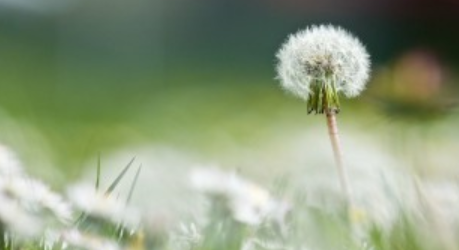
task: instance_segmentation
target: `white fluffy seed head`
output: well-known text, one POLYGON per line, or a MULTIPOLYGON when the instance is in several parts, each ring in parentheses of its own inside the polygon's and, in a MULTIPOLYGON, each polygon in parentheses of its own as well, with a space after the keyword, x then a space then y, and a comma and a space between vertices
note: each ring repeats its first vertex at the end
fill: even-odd
POLYGON ((333 81, 338 92, 342 92, 347 97, 353 97, 359 95, 364 88, 369 76, 370 63, 368 54, 361 42, 349 33, 341 28, 330 25, 322 25, 318 26, 312 26, 295 34, 291 35, 283 45, 277 54, 278 63, 277 66, 277 74, 283 88, 289 92, 305 100, 309 100, 312 89, 311 85, 315 82, 333 81))

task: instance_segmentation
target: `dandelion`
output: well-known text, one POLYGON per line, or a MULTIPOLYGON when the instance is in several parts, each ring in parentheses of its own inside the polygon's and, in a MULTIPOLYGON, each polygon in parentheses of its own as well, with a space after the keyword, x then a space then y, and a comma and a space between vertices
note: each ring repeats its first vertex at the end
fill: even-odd
POLYGON ((329 25, 314 26, 290 36, 286 43, 282 46, 277 55, 278 60, 277 73, 282 87, 289 92, 301 98, 307 102, 307 113, 326 114, 328 127, 335 159, 340 177, 341 187, 349 203, 351 198, 344 170, 336 120, 336 115, 340 110, 339 93, 343 93, 347 97, 355 97, 361 93, 369 77, 369 57, 363 45, 355 38, 343 29, 329 25))

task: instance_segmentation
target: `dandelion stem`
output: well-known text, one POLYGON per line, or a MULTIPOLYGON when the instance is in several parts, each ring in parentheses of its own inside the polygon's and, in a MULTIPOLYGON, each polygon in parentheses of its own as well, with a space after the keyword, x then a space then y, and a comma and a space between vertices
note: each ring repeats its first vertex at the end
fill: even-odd
POLYGON ((337 111, 333 109, 326 109, 327 124, 332 147, 335 161, 338 173, 341 188, 346 200, 347 207, 350 207, 352 202, 351 198, 349 185, 347 176, 344 168, 342 152, 339 135, 338 128, 336 120, 336 115, 337 111))

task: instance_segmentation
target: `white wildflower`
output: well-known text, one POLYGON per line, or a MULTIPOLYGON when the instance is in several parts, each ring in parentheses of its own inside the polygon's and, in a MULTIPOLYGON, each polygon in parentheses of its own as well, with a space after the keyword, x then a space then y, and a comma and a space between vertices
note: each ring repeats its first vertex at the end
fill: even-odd
POLYGON ((90 215, 106 219, 116 224, 122 224, 129 227, 136 227, 139 223, 139 212, 133 208, 129 207, 124 203, 111 195, 96 191, 92 185, 86 184, 80 184, 72 187, 68 190, 68 194, 71 201, 78 209, 90 215))
POLYGON ((361 42, 343 29, 329 25, 322 25, 318 26, 313 26, 290 36, 280 49, 277 55, 278 60, 277 71, 278 76, 284 89, 305 100, 308 101, 308 112, 315 111, 319 113, 323 113, 325 109, 334 109, 339 110, 338 92, 342 92, 346 97, 353 97, 358 95, 364 88, 369 76, 369 69, 370 63, 368 54, 361 42))
POLYGON ((14 199, 28 210, 35 212, 46 210, 50 211, 56 218, 62 222, 69 222, 72 218, 72 211, 70 205, 65 202, 60 195, 51 191, 50 188, 40 181, 24 176, 19 176, 3 179, 0 182, 0 190, 7 195, 14 199))
POLYGON ((57 194, 51 191, 47 186, 40 182, 23 175, 9 176, 6 177, 0 176, 0 221, 11 231, 20 235, 29 236, 35 235, 41 231, 44 219, 45 212, 49 212, 57 219, 62 222, 70 222, 72 213, 70 206, 57 194))
POLYGON ((80 248, 87 250, 117 250, 122 249, 115 242, 96 236, 83 233, 77 230, 69 230, 62 233, 62 240, 68 245, 80 248))
POLYGON ((285 204, 273 198, 269 192, 255 184, 252 183, 241 178, 234 173, 226 173, 216 169, 196 169, 191 174, 191 179, 193 187, 197 190, 212 195, 220 195, 228 199, 228 205, 235 219, 241 222, 248 224, 255 225, 259 224, 268 218, 272 219, 276 219, 279 217, 278 212, 285 213, 285 204))
POLYGON ((59 194, 55 193, 49 189, 49 187, 40 182, 35 180, 30 183, 34 191, 36 201, 40 204, 45 208, 52 212, 56 218, 62 222, 67 223, 71 221, 73 217, 73 212, 70 204, 65 201, 59 194))
POLYGON ((17 201, 1 193, 0 196, 0 224, 6 227, 7 231, 14 233, 19 236, 30 237, 36 236, 40 233, 42 226, 42 221, 38 217, 34 216, 27 211, 17 203, 17 201))

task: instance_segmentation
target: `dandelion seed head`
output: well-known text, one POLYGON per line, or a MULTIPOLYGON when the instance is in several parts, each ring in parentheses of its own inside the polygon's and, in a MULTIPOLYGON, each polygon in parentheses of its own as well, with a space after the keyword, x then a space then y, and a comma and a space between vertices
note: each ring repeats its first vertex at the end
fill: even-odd
POLYGON ((353 97, 359 95, 364 88, 369 76, 369 69, 370 65, 369 56, 365 48, 360 41, 346 31, 341 28, 330 25, 321 25, 319 26, 312 26, 295 34, 291 35, 283 45, 277 54, 278 63, 277 66, 277 76, 280 81, 283 88, 289 92, 305 100, 308 100, 313 89, 312 85, 318 82, 330 81, 334 81, 336 85, 336 90, 343 93, 347 97, 353 97))

